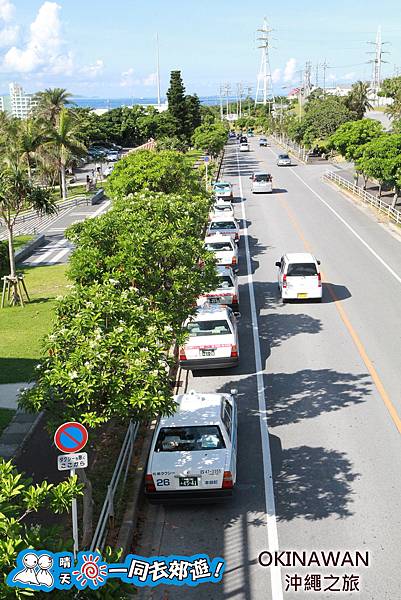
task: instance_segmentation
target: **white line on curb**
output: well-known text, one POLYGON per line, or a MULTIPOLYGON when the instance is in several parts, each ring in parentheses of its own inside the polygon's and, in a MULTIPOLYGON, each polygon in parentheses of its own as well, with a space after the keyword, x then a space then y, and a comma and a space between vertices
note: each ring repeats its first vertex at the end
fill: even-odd
MULTIPOLYGON (((245 205, 243 199, 243 193, 238 150, 236 150, 238 177, 241 200, 243 227, 243 235, 245 242, 247 269, 247 274, 250 302, 254 350, 256 371, 259 415, 262 449, 266 511, 266 521, 269 552, 276 552, 279 548, 275 506, 271 454, 268 431, 265 388, 264 387, 262 363, 259 338, 259 332, 256 309, 255 296, 253 281, 251 260, 247 233, 245 205)), ((281 572, 281 567, 270 566, 272 600, 283 600, 283 595, 281 572)))

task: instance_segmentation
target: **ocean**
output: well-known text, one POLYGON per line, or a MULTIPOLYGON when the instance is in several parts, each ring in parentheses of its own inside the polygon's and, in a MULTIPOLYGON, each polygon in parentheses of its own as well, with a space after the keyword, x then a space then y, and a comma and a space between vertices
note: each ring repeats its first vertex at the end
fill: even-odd
MULTIPOLYGON (((108 99, 102 98, 87 98, 77 97, 70 100, 75 103, 79 107, 86 107, 94 109, 110 109, 128 106, 146 104, 157 104, 157 98, 112 98, 108 99)), ((214 96, 210 97, 199 97, 202 104, 216 105, 220 103, 219 97, 214 96)), ((166 98, 162 98, 162 103, 166 102, 166 98)))

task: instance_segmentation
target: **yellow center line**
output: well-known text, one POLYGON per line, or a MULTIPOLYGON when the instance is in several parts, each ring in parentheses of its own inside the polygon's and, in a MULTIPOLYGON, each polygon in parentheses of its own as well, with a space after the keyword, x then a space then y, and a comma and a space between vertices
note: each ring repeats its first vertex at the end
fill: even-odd
MULTIPOLYGON (((384 403, 399 433, 401 433, 401 420, 394 405, 391 400, 382 382, 359 337, 349 319, 345 310, 338 299, 331 285, 327 282, 323 272, 321 272, 322 278, 325 282, 325 284, 337 310, 354 343, 384 403)), ((293 226, 305 247, 308 252, 313 253, 312 247, 306 238, 303 231, 296 218, 292 210, 284 198, 279 198, 293 226)))

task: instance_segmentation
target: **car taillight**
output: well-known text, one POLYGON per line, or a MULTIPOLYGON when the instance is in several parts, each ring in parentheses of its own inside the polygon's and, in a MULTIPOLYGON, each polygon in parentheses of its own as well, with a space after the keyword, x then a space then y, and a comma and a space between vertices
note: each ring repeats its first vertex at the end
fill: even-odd
POLYGON ((150 493, 151 492, 155 492, 156 490, 152 474, 146 474, 145 477, 145 488, 146 492, 150 493))
POLYGON ((322 283, 321 282, 321 275, 322 274, 318 273, 318 287, 321 287, 322 283))
POLYGON ((235 240, 238 241, 239 239, 239 235, 237 232, 235 235, 235 240))
POLYGON ((231 357, 233 358, 237 358, 238 356, 238 352, 237 347, 236 345, 232 345, 231 348, 231 357))
POLYGON ((238 305, 238 296, 235 294, 234 294, 232 299, 232 303, 233 305, 236 304, 238 305))
POLYGON ((237 259, 234 255, 232 258, 231 264, 234 265, 238 264, 237 263, 237 259))
POLYGON ((232 489, 233 487, 233 480, 232 473, 229 471, 224 471, 223 479, 222 484, 222 489, 232 489))
POLYGON ((180 348, 179 351, 179 359, 180 361, 185 360, 187 360, 185 352, 185 350, 184 348, 180 348))
POLYGON ((287 287, 287 277, 284 273, 283 278, 282 287, 285 288, 287 287))

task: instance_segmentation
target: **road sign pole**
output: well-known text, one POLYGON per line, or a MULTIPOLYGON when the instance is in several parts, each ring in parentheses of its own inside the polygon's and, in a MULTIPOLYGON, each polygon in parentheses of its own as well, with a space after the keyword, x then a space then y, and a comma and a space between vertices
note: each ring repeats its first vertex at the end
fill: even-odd
MULTIPOLYGON (((76 498, 72 498, 72 518, 73 540, 73 547, 74 561, 77 557, 79 540, 78 535, 78 523, 77 506, 77 502, 76 498)), ((71 477, 75 476, 75 469, 70 469, 70 475, 71 477)))

